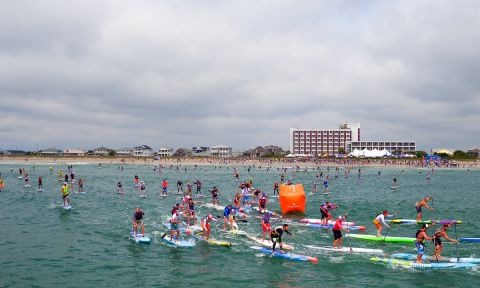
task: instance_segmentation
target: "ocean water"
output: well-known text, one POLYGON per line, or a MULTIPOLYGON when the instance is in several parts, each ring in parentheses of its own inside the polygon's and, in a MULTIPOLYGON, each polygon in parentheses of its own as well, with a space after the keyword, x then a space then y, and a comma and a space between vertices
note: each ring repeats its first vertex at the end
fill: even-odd
MULTIPOLYGON (((314 171, 287 172, 286 178, 305 185, 307 196, 307 210, 305 214, 285 215, 292 223, 290 227, 293 237, 283 239, 296 247, 294 252, 318 257, 319 263, 297 262, 268 257, 249 248, 251 241, 240 236, 226 236, 214 224, 213 237, 230 241, 234 244, 231 248, 210 246, 200 242, 193 248, 171 248, 160 244, 159 237, 166 230, 163 225, 173 205, 181 200, 175 188, 177 179, 191 183, 198 179, 202 180, 204 195, 215 185, 220 189, 220 204, 228 204, 240 183, 234 181, 232 167, 203 167, 181 166, 179 170, 166 168, 160 173, 153 171, 153 166, 124 165, 122 172, 117 165, 75 165, 76 178, 85 178, 85 194, 70 193, 73 210, 62 210, 60 187, 56 171, 60 169, 66 170, 67 165, 54 165, 54 175, 49 174, 48 165, 25 165, 1 164, 0 171, 5 180, 5 190, 0 195, 1 224, 0 229, 0 287, 183 287, 191 285, 198 287, 350 287, 373 286, 404 287, 416 286, 431 287, 480 287, 480 273, 475 270, 418 270, 394 267, 371 262, 368 255, 336 254, 313 251, 301 245, 332 245, 331 231, 312 229, 296 224, 302 217, 319 218, 318 205, 327 199, 340 205, 336 215, 348 213, 351 221, 367 227, 367 234, 375 234, 372 218, 386 208, 398 218, 416 218, 415 203, 427 195, 433 196, 435 212, 425 211, 423 219, 461 219, 465 223, 449 228, 450 237, 480 237, 480 170, 455 170, 395 169, 362 168, 362 175, 359 181, 355 170, 345 179, 342 169, 338 179, 331 179, 329 183, 330 195, 311 194, 314 171), (154 237, 151 245, 135 244, 128 236, 135 207, 143 208, 146 233, 154 237), (146 182, 148 198, 139 198, 132 182, 135 174, 146 182), (25 167, 29 173, 32 187, 24 188, 22 179, 17 179, 19 167, 25 167), (170 181, 168 197, 159 197, 162 179, 170 181), (37 192, 35 188, 39 174, 44 178, 44 192, 37 192), (116 184, 119 180, 124 184, 125 197, 116 193, 116 184), (395 176, 401 187, 396 190, 389 189, 395 176), (432 173, 431 182, 424 180, 428 172, 432 173)), ((279 181, 281 172, 274 168, 269 170, 254 168, 248 173, 245 167, 237 167, 242 180, 253 177, 254 186, 271 194, 274 181, 279 181)), ((400 252, 415 253, 413 245, 369 242, 345 238, 343 244, 347 246, 385 249, 386 253, 400 252)), ((448 244, 444 245, 444 256, 456 257, 458 251, 460 257, 480 257, 480 244, 448 244)), ((417 225, 393 226, 388 235, 414 237, 417 225)), ((240 228, 255 236, 261 232, 260 220, 250 217, 247 223, 239 222, 240 228)), ((223 214, 203 207, 198 207, 198 216, 223 214)), ((278 199, 269 204, 271 210, 279 212, 278 199)), ((335 170, 323 168, 323 174, 334 178, 335 170)), ((427 254, 432 255, 433 245, 427 243, 427 254)), ((271 225, 281 225, 282 220, 271 225)))

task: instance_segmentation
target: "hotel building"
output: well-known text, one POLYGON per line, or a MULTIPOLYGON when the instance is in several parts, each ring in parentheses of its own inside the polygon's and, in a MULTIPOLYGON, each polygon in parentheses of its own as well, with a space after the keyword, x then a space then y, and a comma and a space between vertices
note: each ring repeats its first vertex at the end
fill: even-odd
POLYGON ((290 129, 290 153, 295 154, 318 155, 322 155, 326 154, 330 155, 337 154, 341 148, 342 149, 347 152, 347 143, 353 141, 360 141, 360 123, 344 123, 339 125, 339 129, 302 129, 294 128, 290 129))
POLYGON ((404 141, 400 142, 394 141, 353 141, 348 143, 347 144, 347 151, 350 152, 356 149, 359 150, 365 150, 363 149, 372 150, 376 149, 379 150, 386 150, 390 152, 398 152, 402 153, 407 152, 412 152, 416 151, 416 143, 412 141, 404 141))

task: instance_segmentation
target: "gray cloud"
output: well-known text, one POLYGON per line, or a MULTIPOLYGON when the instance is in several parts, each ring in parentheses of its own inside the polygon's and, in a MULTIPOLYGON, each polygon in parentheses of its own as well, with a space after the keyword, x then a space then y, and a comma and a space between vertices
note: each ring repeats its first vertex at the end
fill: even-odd
POLYGON ((100 145, 115 147, 147 144, 156 147, 167 145, 175 147, 224 144, 244 149, 260 144, 277 144, 287 147, 290 127, 331 128, 343 121, 361 122, 363 139, 416 140, 420 148, 443 147, 466 148, 479 145, 480 97, 477 76, 480 69, 479 50, 480 30, 477 12, 480 5, 477 1, 360 2, 324 1, 182 1, 91 2, 87 1, 4 1, 0 5, 0 146, 30 148, 51 146, 92 148, 100 145))

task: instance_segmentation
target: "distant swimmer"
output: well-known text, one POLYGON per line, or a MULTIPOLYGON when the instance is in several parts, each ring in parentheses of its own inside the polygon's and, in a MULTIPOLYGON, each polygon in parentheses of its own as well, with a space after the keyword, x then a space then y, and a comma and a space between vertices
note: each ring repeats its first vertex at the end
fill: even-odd
POLYGON ((68 182, 64 182, 64 184, 61 188, 61 191, 63 199, 63 206, 65 207, 70 206, 69 197, 69 187, 68 182))
POLYGON ((282 236, 284 232, 290 235, 294 235, 288 231, 289 225, 287 224, 283 224, 283 226, 276 227, 275 229, 271 231, 270 236, 271 240, 273 244, 272 251, 275 251, 276 244, 279 243, 280 250, 282 250, 283 246, 282 240, 282 236))
POLYGON ((425 181, 430 182, 431 180, 431 174, 429 173, 427 173, 425 181))
POLYGON ((381 171, 378 171, 378 176, 380 179, 381 175, 381 171))
POLYGON ((347 219, 347 218, 346 214, 345 216, 339 216, 336 221, 332 229, 334 238, 333 244, 333 248, 337 248, 336 247, 340 250, 343 242, 343 237, 341 231, 342 230, 346 232, 348 232, 350 231, 344 228, 343 227, 343 220, 347 219))
MULTIPOLYGON (((381 237, 381 233, 383 228, 382 225, 382 224, 386 226, 387 228, 391 228, 390 227, 387 223, 386 224, 385 217, 388 216, 388 212, 389 211, 385 210, 383 212, 378 214, 373 220, 373 224, 376 226, 377 232, 376 236, 379 237, 381 237)), ((388 234, 388 231, 387 232, 388 234)))
POLYGON ((144 226, 143 219, 144 213, 141 209, 137 207, 133 216, 133 228, 135 238, 137 235, 138 225, 142 226, 141 227, 142 235, 145 235, 144 230, 144 226))
POLYGON ((416 263, 422 263, 422 258, 424 254, 425 246, 425 240, 431 240, 434 238, 429 237, 426 233, 428 226, 427 224, 423 224, 421 228, 416 232, 416 239, 415 243, 417 250, 417 256, 416 263))
POLYGON ((458 240, 452 239, 448 236, 446 232, 449 227, 455 223, 451 223, 449 224, 444 224, 441 228, 437 229, 433 237, 433 241, 435 248, 435 250, 434 255, 436 259, 440 259, 442 258, 441 254, 443 249, 443 245, 441 239, 442 237, 446 239, 448 241, 454 243, 458 243, 458 240))
POLYGON ((392 187, 393 188, 398 188, 399 186, 398 185, 397 178, 393 178, 392 187))
POLYGON ((433 207, 429 207, 427 203, 428 202, 433 199, 433 197, 427 196, 420 201, 416 203, 415 208, 416 206, 417 215, 416 222, 421 221, 422 217, 422 207, 424 207, 432 211, 434 211, 434 209, 433 207))

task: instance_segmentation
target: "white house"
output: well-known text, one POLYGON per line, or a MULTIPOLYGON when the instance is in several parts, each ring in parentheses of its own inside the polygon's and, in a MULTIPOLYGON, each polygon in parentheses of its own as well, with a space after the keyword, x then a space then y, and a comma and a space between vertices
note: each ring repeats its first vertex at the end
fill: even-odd
POLYGON ((174 153, 173 148, 163 147, 159 149, 158 150, 157 155, 160 157, 171 157, 174 153))
POLYGON ((119 157, 128 157, 133 156, 134 152, 134 149, 132 148, 120 148, 116 150, 116 156, 119 157))
POLYGON ((107 148, 106 148, 102 146, 103 147, 95 148, 94 151, 94 155, 99 156, 108 156, 110 151, 112 150, 107 148))
POLYGON ((84 156, 86 152, 86 151, 83 150, 78 148, 68 148, 63 150, 63 155, 66 156, 84 156))
POLYGON ((210 150, 211 156, 216 157, 232 157, 232 147, 230 147, 222 145, 217 145, 219 146, 214 146, 210 147, 210 150))
POLYGON ((134 147, 134 151, 133 156, 138 157, 149 157, 153 156, 153 149, 146 145, 139 145, 141 146, 134 147))

